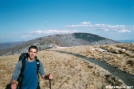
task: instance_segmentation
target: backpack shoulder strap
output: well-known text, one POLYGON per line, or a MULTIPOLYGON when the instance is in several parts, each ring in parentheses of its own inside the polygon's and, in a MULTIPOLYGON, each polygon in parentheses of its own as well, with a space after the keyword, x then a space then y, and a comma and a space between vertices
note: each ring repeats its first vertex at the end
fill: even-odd
POLYGON ((39 59, 36 59, 37 70, 37 74, 38 74, 39 66, 40 68, 40 63, 39 59))
POLYGON ((23 60, 21 60, 22 65, 20 74, 17 80, 18 81, 19 81, 18 87, 19 85, 20 89, 22 89, 22 84, 24 76, 23 77, 23 72, 25 68, 26 64, 26 62, 24 58, 23 60))
MULTIPOLYGON (((38 71, 40 66, 40 62, 39 59, 36 58, 36 61, 37 69, 38 81, 38 88, 40 84, 39 83, 39 76, 38 71)), ((39 87, 39 89, 40 89, 40 88, 39 87)))
POLYGON ((22 62, 21 73, 22 76, 23 74, 23 72, 25 68, 26 63, 26 59, 23 59, 22 62))

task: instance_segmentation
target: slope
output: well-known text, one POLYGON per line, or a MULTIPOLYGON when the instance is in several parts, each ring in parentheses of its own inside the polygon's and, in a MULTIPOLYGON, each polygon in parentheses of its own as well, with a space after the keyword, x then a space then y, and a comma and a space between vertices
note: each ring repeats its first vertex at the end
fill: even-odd
POLYGON ((27 48, 31 45, 35 45, 40 49, 38 50, 42 50, 56 47, 70 47, 74 46, 89 45, 95 45, 110 44, 118 43, 119 42, 115 41, 102 37, 101 37, 97 35, 86 33, 74 33, 70 34, 60 34, 54 35, 43 37, 38 38, 31 40, 19 45, 12 48, 7 49, 0 51, 0 55, 8 55, 19 54, 23 52, 27 52, 27 48))
MULTIPOLYGON (((94 50, 89 50, 89 48, 92 49, 96 48, 96 46, 78 46, 76 47, 62 47, 41 51, 38 54, 38 58, 42 61, 45 66, 45 69, 46 73, 51 73, 54 75, 54 79, 52 81, 52 87, 56 89, 106 89, 106 86, 110 85, 113 86, 126 86, 124 79, 122 81, 122 78, 117 75, 112 74, 110 71, 100 65, 91 61, 86 61, 85 58, 89 56, 94 50), (87 54, 88 52, 88 56, 87 54)), ((1 56, 0 59, 1 60, 0 67, 1 71, 0 69, 1 76, 0 74, 0 89, 3 89, 6 85, 6 84, 10 82, 10 79, 14 68, 16 63, 17 63, 19 55, 11 55, 9 56, 1 56)), ((40 83, 41 89, 46 88, 44 89, 49 89, 49 82, 40 78, 40 83)), ((133 82, 131 79, 132 83, 130 88, 128 88, 128 89, 132 88, 133 82)), ((123 77, 127 80, 129 78, 125 77, 123 77)), ((128 75, 128 76, 132 74, 127 73, 128 75)), ((94 60, 96 59, 91 59, 94 60)))

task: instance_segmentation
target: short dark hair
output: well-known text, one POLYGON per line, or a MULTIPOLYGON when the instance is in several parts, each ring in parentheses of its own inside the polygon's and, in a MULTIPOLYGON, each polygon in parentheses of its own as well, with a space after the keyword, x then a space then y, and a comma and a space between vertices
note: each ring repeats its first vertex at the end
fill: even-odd
POLYGON ((32 45, 33 46, 30 46, 28 50, 29 52, 31 48, 32 50, 32 48, 37 50, 38 52, 38 50, 37 46, 32 45))

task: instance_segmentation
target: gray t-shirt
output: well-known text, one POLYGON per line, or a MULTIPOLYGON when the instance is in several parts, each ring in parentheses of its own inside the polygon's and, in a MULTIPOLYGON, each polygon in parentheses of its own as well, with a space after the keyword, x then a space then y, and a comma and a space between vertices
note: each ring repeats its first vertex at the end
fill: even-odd
MULTIPOLYGON (((17 80, 21 71, 22 64, 22 60, 17 63, 12 76, 11 80, 17 80)), ((39 59, 40 65, 38 72, 41 76, 45 74, 43 62, 42 64, 42 60, 41 62, 39 59)), ((35 58, 35 60, 36 60, 36 59, 35 58)))

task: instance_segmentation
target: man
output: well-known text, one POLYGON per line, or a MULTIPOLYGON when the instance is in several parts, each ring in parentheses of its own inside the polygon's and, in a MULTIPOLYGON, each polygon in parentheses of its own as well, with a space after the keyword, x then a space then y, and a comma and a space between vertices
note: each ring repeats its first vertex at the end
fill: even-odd
MULTIPOLYGON (((23 72, 23 76, 25 77, 21 78, 23 80, 21 84, 21 87, 17 80, 20 74, 22 65, 22 60, 18 62, 14 70, 11 81, 11 88, 14 89, 41 89, 37 86, 39 86, 38 83, 37 68, 36 60, 35 58, 37 54, 38 50, 39 49, 35 46, 30 46, 28 52, 29 55, 28 58, 25 59, 25 64, 26 62, 25 68, 23 72), (17 86, 18 84, 18 88, 17 86)), ((38 72, 42 77, 42 78, 46 79, 44 78, 48 77, 48 79, 52 79, 52 75, 51 74, 47 75, 45 75, 43 63, 40 61, 39 60, 40 64, 38 72)))

